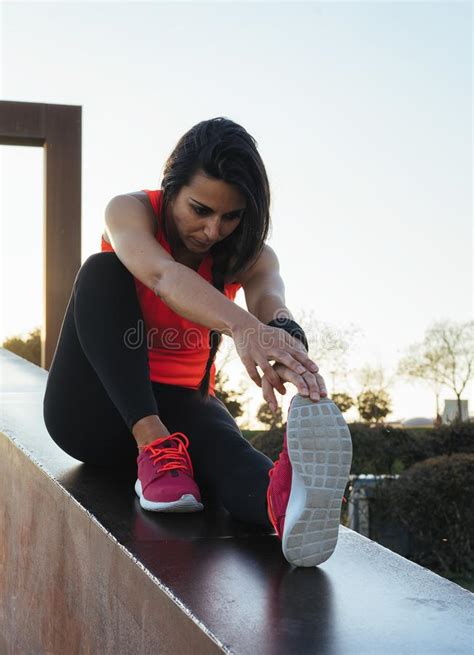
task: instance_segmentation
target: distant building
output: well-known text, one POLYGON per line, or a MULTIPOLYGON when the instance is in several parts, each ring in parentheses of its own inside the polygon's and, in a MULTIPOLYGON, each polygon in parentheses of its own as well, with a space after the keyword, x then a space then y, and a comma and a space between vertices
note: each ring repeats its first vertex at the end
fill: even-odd
POLYGON ((399 420, 395 420, 393 421, 389 421, 384 423, 384 425, 394 428, 402 428, 403 426, 401 421, 399 420))
MULTIPOLYGON (((458 413, 458 403, 457 399, 453 400, 445 400, 444 409, 442 416, 442 421, 444 424, 448 424, 452 422, 456 417, 458 413)), ((468 400, 461 400, 461 420, 465 421, 469 420, 468 404, 468 400)))
POLYGON ((433 427, 434 419, 430 418, 422 417, 415 417, 402 421, 402 426, 408 428, 413 428, 417 427, 424 428, 429 428, 433 427))

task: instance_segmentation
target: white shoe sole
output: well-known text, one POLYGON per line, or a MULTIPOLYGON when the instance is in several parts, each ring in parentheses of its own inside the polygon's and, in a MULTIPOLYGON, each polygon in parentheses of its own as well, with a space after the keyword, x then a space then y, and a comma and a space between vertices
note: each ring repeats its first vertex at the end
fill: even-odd
POLYGON ((140 504, 143 509, 160 512, 195 512, 203 510, 203 504, 197 501, 193 494, 185 494, 178 500, 171 502, 155 502, 147 500, 142 493, 142 488, 140 480, 138 478, 135 484, 135 491, 140 500, 140 504))
POLYGON ((283 554, 289 563, 301 567, 318 566, 332 555, 337 544, 342 500, 349 476, 352 459, 352 443, 350 431, 337 405, 328 398, 323 398, 316 403, 298 394, 291 402, 287 423, 287 443, 289 458, 292 465, 292 484, 286 512, 282 541, 283 554))

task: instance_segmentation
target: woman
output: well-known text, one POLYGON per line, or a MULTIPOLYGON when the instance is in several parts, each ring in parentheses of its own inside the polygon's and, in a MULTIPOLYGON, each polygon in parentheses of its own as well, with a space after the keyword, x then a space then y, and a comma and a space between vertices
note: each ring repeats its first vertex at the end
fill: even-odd
POLYGON ((201 511, 200 488, 214 493, 234 518, 274 528, 282 542, 284 557, 295 566, 316 566, 330 556, 336 545, 342 498, 350 468, 352 450, 349 431, 336 405, 330 401, 317 365, 308 357, 306 337, 285 304, 283 284, 275 252, 265 243, 269 228, 270 191, 265 169, 254 140, 242 126, 222 117, 199 122, 180 139, 167 161, 160 190, 117 195, 107 204, 101 252, 87 258, 75 279, 49 375, 44 400, 44 419, 51 437, 65 451, 80 461, 101 465, 118 465, 136 460, 138 470, 135 488, 142 508, 154 511, 201 511), (230 336, 251 379, 262 389, 264 399, 276 410, 275 389, 284 395, 286 381, 295 385, 299 392, 292 400, 281 455, 276 464, 245 441, 232 416, 214 393, 216 353, 223 334, 230 336), (239 287, 244 289, 248 312, 232 302, 239 287))

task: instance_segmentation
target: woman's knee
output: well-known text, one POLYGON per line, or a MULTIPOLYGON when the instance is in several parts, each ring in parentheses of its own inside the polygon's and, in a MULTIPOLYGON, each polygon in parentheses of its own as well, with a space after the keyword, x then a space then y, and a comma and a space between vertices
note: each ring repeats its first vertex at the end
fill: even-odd
POLYGON ((75 286, 80 283, 89 279, 105 281, 112 280, 118 276, 132 278, 132 275, 120 260, 114 252, 101 252, 90 255, 84 262, 77 273, 75 281, 75 286))
POLYGON ((231 458, 231 465, 219 465, 219 472, 215 481, 220 499, 227 511, 235 518, 239 520, 248 520, 245 518, 258 516, 262 515, 262 509, 269 483, 269 472, 273 465, 270 459, 249 445, 251 448, 245 448, 238 452, 234 452, 231 458))
POLYGON ((79 446, 80 442, 79 435, 73 435, 71 432, 71 425, 68 427, 67 423, 63 420, 59 412, 54 412, 52 405, 45 396, 43 403, 43 417, 46 428, 49 435, 54 442, 62 451, 80 461, 85 461, 82 456, 83 454, 79 446))
POLYGON ((132 446, 126 449, 109 448, 107 444, 103 444, 97 434, 88 433, 84 426, 79 427, 72 421, 58 412, 54 413, 48 404, 44 402, 43 409, 44 421, 48 434, 57 446, 66 454, 83 463, 101 466, 120 466, 133 465, 136 459, 137 454, 132 446))

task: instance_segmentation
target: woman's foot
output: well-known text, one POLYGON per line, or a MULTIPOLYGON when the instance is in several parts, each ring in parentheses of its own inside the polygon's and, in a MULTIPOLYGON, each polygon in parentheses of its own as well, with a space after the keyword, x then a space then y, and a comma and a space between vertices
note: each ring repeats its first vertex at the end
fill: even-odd
POLYGON ((267 495, 269 517, 281 541, 284 556, 292 565, 304 567, 319 565, 332 555, 337 543, 342 500, 350 472, 352 457, 352 444, 350 432, 338 407, 328 397, 315 402, 298 394, 291 400, 283 446, 279 459, 269 473, 270 479, 267 495))
POLYGON ((203 507, 199 489, 193 477, 193 468, 187 448, 189 444, 188 438, 182 433, 177 432, 167 436, 161 437, 140 449, 137 459, 138 471, 138 478, 135 485, 135 490, 140 499, 140 504, 143 509, 162 512, 190 512, 201 511, 203 507))

